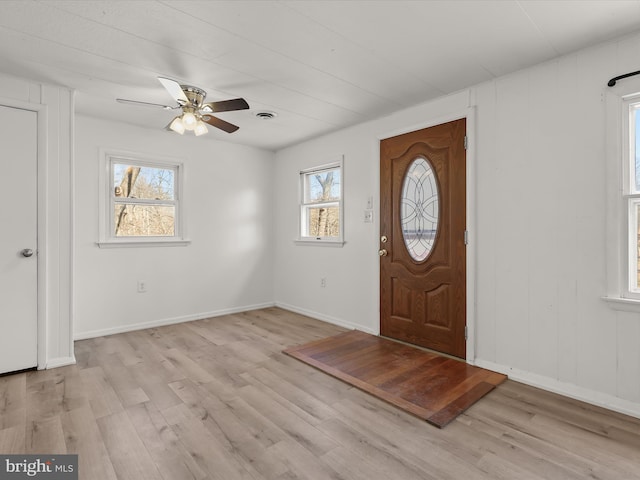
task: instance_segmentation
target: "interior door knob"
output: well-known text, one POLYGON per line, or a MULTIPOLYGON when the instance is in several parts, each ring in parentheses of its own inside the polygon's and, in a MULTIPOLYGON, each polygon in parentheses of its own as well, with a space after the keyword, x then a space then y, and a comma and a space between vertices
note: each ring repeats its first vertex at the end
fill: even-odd
POLYGON ((378 253, 380 257, 388 256, 387 255, 388 253, 386 249, 380 249, 378 253))
POLYGON ((22 256, 26 257, 30 257, 33 255, 34 251, 31 249, 26 248, 21 251, 22 256))

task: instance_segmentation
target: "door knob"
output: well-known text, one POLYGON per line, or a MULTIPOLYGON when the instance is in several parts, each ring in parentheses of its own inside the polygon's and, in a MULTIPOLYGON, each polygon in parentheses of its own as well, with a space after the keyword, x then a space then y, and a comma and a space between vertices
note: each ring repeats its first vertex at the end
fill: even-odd
POLYGON ((23 249, 21 252, 22 256, 27 257, 31 257, 33 254, 34 253, 32 249, 30 249, 26 248, 28 249, 23 249))
POLYGON ((388 256, 387 255, 388 253, 386 249, 380 249, 378 253, 380 257, 388 256))

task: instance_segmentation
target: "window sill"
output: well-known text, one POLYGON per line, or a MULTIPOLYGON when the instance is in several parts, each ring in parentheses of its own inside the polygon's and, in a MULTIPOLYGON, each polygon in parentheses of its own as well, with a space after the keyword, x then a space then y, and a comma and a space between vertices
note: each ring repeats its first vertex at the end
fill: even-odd
POLYGON ((341 248, 346 243, 341 240, 337 240, 315 239, 310 238, 308 239, 295 239, 294 243, 299 246, 315 246, 332 247, 336 247, 341 248))
POLYGON ((190 240, 176 239, 150 240, 146 239, 144 240, 134 240, 112 241, 106 241, 96 242, 96 245, 100 248, 108 248, 153 247, 175 247, 188 246, 191 242, 190 240))
POLYGON ((640 313, 640 300, 621 297, 611 296, 601 297, 606 303, 607 301, 609 307, 615 310, 629 312, 640 313))

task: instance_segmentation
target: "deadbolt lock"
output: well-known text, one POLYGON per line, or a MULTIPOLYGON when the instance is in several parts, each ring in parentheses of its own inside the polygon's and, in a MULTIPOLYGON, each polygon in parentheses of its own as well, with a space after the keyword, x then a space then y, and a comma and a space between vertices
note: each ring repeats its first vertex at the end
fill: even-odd
POLYGON ((386 235, 382 235, 380 239, 381 243, 387 243, 388 239, 386 235))

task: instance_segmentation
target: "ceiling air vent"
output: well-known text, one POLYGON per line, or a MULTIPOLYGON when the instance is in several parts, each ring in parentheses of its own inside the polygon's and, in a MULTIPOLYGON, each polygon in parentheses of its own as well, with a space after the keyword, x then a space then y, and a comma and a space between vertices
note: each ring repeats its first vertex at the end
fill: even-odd
POLYGON ((266 111, 256 112, 255 116, 260 119, 265 120, 269 120, 274 118, 278 115, 274 112, 266 111))

